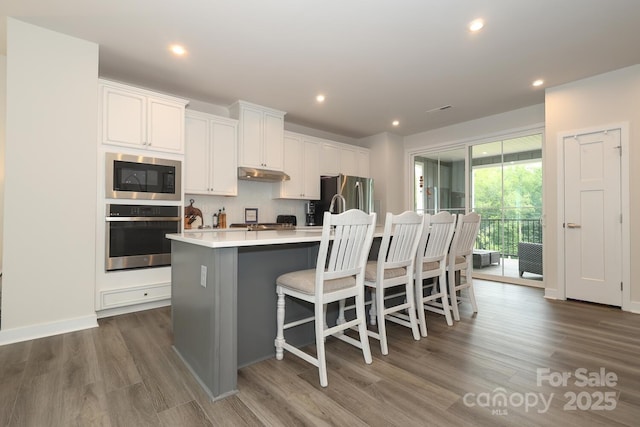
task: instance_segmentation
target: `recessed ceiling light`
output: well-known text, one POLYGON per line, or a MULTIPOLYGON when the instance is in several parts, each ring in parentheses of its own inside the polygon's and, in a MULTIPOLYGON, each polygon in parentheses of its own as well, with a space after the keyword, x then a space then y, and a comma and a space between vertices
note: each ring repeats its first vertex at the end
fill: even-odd
POLYGON ((536 87, 540 86, 544 84, 544 80, 540 79, 535 80, 532 84, 535 88, 536 87))
POLYGON ((484 27, 484 21, 481 19, 476 19, 470 23, 469 26, 469 30, 472 32, 476 32, 480 30, 484 27))
POLYGON ((176 55, 178 56, 182 56, 186 54, 187 53, 186 49, 183 46, 176 44, 170 46, 170 51, 176 55))
POLYGON ((322 103, 325 101, 325 95, 321 94, 317 95, 316 98, 317 102, 322 103))
POLYGON ((392 123, 392 125, 397 127, 398 125, 399 127, 399 122, 398 120, 394 120, 392 123))

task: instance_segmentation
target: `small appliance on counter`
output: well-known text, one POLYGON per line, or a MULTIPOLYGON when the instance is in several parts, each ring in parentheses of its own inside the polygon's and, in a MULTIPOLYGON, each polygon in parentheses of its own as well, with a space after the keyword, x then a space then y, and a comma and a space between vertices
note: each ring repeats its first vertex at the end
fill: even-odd
POLYGON ((193 206, 194 199, 190 199, 190 205, 184 208, 184 229, 192 229, 192 223, 195 222, 198 217, 200 217, 200 222, 201 222, 200 226, 203 227, 204 223, 203 216, 201 210, 193 206))
POLYGON ((305 224, 307 226, 314 226, 316 225, 315 218, 315 202, 311 201, 305 203, 305 219, 306 217, 305 224))
POLYGON ((278 215, 276 221, 277 224, 288 224, 294 228, 297 224, 297 219, 295 215, 278 215))
POLYGON ((275 223, 262 223, 256 222, 234 223, 230 225, 230 228, 244 228, 250 231, 284 230, 295 230, 297 223, 297 219, 295 215, 278 215, 275 223))

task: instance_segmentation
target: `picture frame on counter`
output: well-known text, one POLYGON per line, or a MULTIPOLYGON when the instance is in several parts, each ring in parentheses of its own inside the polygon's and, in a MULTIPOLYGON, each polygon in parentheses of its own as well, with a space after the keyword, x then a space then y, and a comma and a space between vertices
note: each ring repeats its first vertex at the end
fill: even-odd
POLYGON ((258 223, 258 209, 256 208, 245 208, 245 223, 258 223))

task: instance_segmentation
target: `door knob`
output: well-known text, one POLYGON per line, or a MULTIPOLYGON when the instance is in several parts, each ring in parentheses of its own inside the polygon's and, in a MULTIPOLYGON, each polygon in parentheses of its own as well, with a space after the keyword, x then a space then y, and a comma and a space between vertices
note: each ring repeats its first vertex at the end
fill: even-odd
POLYGON ((579 224, 572 223, 568 223, 567 226, 569 228, 581 228, 581 225, 579 224))

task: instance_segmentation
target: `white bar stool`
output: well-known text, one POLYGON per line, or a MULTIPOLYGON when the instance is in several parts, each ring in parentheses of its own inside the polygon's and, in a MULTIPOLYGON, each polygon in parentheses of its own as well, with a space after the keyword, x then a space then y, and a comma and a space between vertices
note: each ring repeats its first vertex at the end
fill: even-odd
POLYGON ((371 365, 372 359, 368 340, 364 299, 364 284, 365 268, 375 229, 376 213, 368 214, 359 210, 353 209, 337 215, 324 212, 322 236, 318 254, 316 268, 288 273, 279 276, 276 281, 277 303, 277 335, 275 339, 276 359, 282 361, 285 350, 318 367, 319 373, 320 385, 325 388, 328 384, 325 351, 325 337, 332 335, 361 349, 366 363, 371 365), (311 321, 315 322, 316 357, 287 343, 284 336, 285 330, 311 321), (325 324, 326 303, 343 300, 355 296, 356 319, 328 328, 325 324), (285 296, 296 298, 314 304, 314 316, 304 319, 285 323, 285 296), (342 333, 342 330, 357 326, 359 333, 359 341, 342 333))
POLYGON ((420 328, 422 336, 427 337, 425 310, 444 315, 448 326, 453 324, 447 289, 446 273, 447 269, 447 255, 453 236, 456 217, 448 212, 443 211, 433 215, 425 215, 425 223, 418 248, 414 278, 416 303, 420 328), (428 284, 424 281, 428 279, 432 279, 428 284))
POLYGON ((387 213, 385 221, 385 226, 377 260, 368 262, 365 274, 365 285, 371 289, 371 306, 370 310, 371 324, 377 324, 378 332, 368 330, 369 336, 380 340, 382 355, 388 354, 388 347, 386 331, 386 320, 411 328, 415 340, 420 340, 413 287, 414 268, 418 244, 422 233, 423 225, 423 216, 411 211, 406 211, 398 215, 387 213), (386 290, 404 285, 403 290, 391 295, 386 295, 386 290), (390 302, 396 301, 400 298, 404 299, 401 303, 389 306, 390 302))
POLYGON ((464 289, 468 289, 468 299, 472 306, 473 312, 477 313, 478 310, 474 292, 472 275, 473 271, 473 249, 479 231, 481 216, 474 212, 463 215, 458 215, 457 223, 448 257, 448 266, 449 292, 453 316, 456 321, 460 320, 457 291, 464 289), (455 275, 456 271, 463 271, 465 276, 465 283, 456 284, 455 275))

